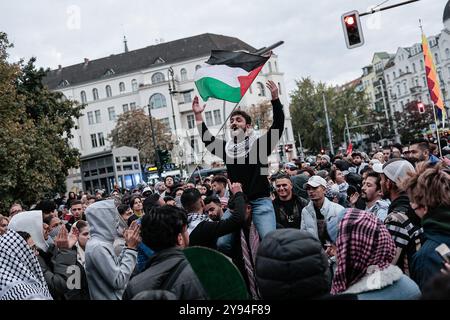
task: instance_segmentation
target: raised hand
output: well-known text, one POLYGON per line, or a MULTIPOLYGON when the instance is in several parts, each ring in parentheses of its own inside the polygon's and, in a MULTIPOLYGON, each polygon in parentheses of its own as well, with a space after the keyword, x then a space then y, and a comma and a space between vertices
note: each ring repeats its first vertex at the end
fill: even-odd
MULTIPOLYGON (((79 229, 75 227, 74 227, 68 235, 68 242, 69 248, 72 248, 78 241, 79 233, 79 229)), ((65 227, 64 228, 65 230, 65 227)))
POLYGON ((66 227, 64 226, 62 226, 54 241, 56 246, 60 249, 67 249, 71 248, 69 245, 68 233, 66 227))
POLYGON ((272 100, 275 100, 279 98, 279 90, 277 86, 273 81, 269 80, 266 84, 266 86, 269 90, 271 94, 272 98, 272 100))
POLYGON ((129 228, 124 232, 124 237, 126 245, 126 247, 132 249, 136 249, 141 241, 140 236, 140 226, 137 222, 136 220, 131 223, 131 224, 129 228))
POLYGON ((236 194, 238 192, 243 192, 242 187, 243 186, 239 183, 232 183, 231 186, 230 191, 231 189, 232 194, 236 194))
POLYGON ((192 109, 195 115, 196 114, 202 114, 206 106, 206 104, 201 107, 199 103, 199 99, 198 96, 195 96, 192 103, 192 109))

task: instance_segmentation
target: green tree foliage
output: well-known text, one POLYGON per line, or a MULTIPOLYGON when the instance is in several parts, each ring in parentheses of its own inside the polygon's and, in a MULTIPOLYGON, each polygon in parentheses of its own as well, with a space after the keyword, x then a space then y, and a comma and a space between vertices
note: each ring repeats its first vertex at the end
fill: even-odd
POLYGON ((78 166, 79 152, 70 145, 69 140, 72 136, 71 131, 75 125, 74 119, 79 117, 83 107, 72 101, 68 101, 61 93, 51 91, 41 83, 48 70, 37 69, 34 64, 36 59, 32 57, 27 64, 22 61, 15 63, 7 62, 7 49, 11 46, 5 33, 0 33, 0 203, 0 210, 4 211, 14 201, 19 201, 28 206, 33 204, 43 197, 52 196, 59 192, 65 192, 65 180, 69 169, 78 166))
MULTIPOLYGON (((139 150, 140 160, 143 165, 152 163, 156 163, 155 154, 155 146, 153 143, 151 125, 149 116, 145 114, 144 109, 138 109, 134 110, 131 110, 120 115, 114 128, 108 137, 111 140, 113 147, 117 147, 126 146, 135 148, 139 150)), ((172 150, 171 135, 169 129, 160 121, 152 117, 153 127, 155 135, 155 139, 157 144, 161 150, 172 150)))
MULTIPOLYGON (((292 124, 295 136, 300 133, 304 147, 317 153, 321 148, 328 149, 328 139, 323 100, 323 92, 327 103, 328 114, 333 137, 333 142, 335 149, 344 141, 345 117, 346 113, 350 121, 358 116, 359 123, 367 123, 369 115, 368 102, 363 91, 358 91, 356 87, 340 88, 328 86, 322 82, 317 83, 309 78, 304 78, 296 82, 296 88, 291 94, 291 102, 290 109, 292 120, 292 124)), ((362 132, 362 129, 358 130, 354 129, 351 133, 362 132)))
POLYGON ((430 129, 430 124, 434 123, 433 109, 433 105, 425 105, 424 113, 420 113, 417 105, 419 101, 412 101, 406 105, 403 112, 395 112, 394 117, 397 124, 398 131, 401 136, 401 140, 402 144, 407 144, 419 137, 422 137, 422 131, 426 131, 430 129))

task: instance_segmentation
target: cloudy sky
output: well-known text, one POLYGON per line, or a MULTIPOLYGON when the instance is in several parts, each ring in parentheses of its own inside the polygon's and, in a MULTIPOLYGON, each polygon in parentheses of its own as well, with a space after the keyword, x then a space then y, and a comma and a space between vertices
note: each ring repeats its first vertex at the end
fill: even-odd
MULTIPOLYGON (((279 66, 285 73, 285 80, 289 91, 294 88, 296 79, 309 76, 315 80, 336 84, 341 84, 360 76, 362 67, 370 63, 374 52, 383 51, 394 53, 399 46, 409 46, 421 40, 417 20, 421 18, 426 35, 438 34, 443 28, 442 15, 447 0, 424 0, 404 6, 361 18, 364 30, 365 46, 350 50, 346 49, 340 18, 343 13, 352 10, 364 11, 385 1, 382 0, 220 0, 130 0, 126 1, 110 0, 81 1, 51 0, 28 1, 22 0, 5 0, 0 2, 0 30, 5 31, 16 47, 10 51, 12 60, 37 56, 39 66, 54 68, 59 64, 65 66, 82 62, 84 57, 95 59, 123 51, 123 34, 127 36, 130 50, 141 48, 153 44, 159 39, 169 41, 208 32, 238 37, 256 48, 266 46, 281 40, 286 43, 274 51, 279 55, 279 66)), ((400 0, 388 0, 382 7, 404 1, 400 0)))

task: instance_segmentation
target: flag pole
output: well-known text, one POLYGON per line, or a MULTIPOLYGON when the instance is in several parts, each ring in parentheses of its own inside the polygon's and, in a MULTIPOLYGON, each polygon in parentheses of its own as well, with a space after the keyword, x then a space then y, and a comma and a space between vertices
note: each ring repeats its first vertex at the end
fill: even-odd
POLYGON ((437 119, 435 107, 434 103, 432 103, 433 113, 435 122, 438 145, 440 155, 441 159, 443 157, 442 152, 441 144, 440 142, 439 127, 437 121, 437 119))

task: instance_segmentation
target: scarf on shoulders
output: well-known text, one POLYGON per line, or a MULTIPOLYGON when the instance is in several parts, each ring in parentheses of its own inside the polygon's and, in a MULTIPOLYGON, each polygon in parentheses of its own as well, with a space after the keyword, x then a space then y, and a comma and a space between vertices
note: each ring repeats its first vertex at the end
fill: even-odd
POLYGON ((244 139, 243 141, 236 143, 234 142, 234 138, 232 137, 226 142, 225 149, 226 154, 231 158, 239 158, 247 156, 247 155, 252 147, 254 142, 258 139, 257 138, 255 134, 252 130, 244 139))
POLYGON ((200 213, 189 213, 187 217, 188 232, 190 236, 191 233, 198 225, 199 224, 204 221, 212 221, 208 218, 210 217, 206 214, 200 213))

